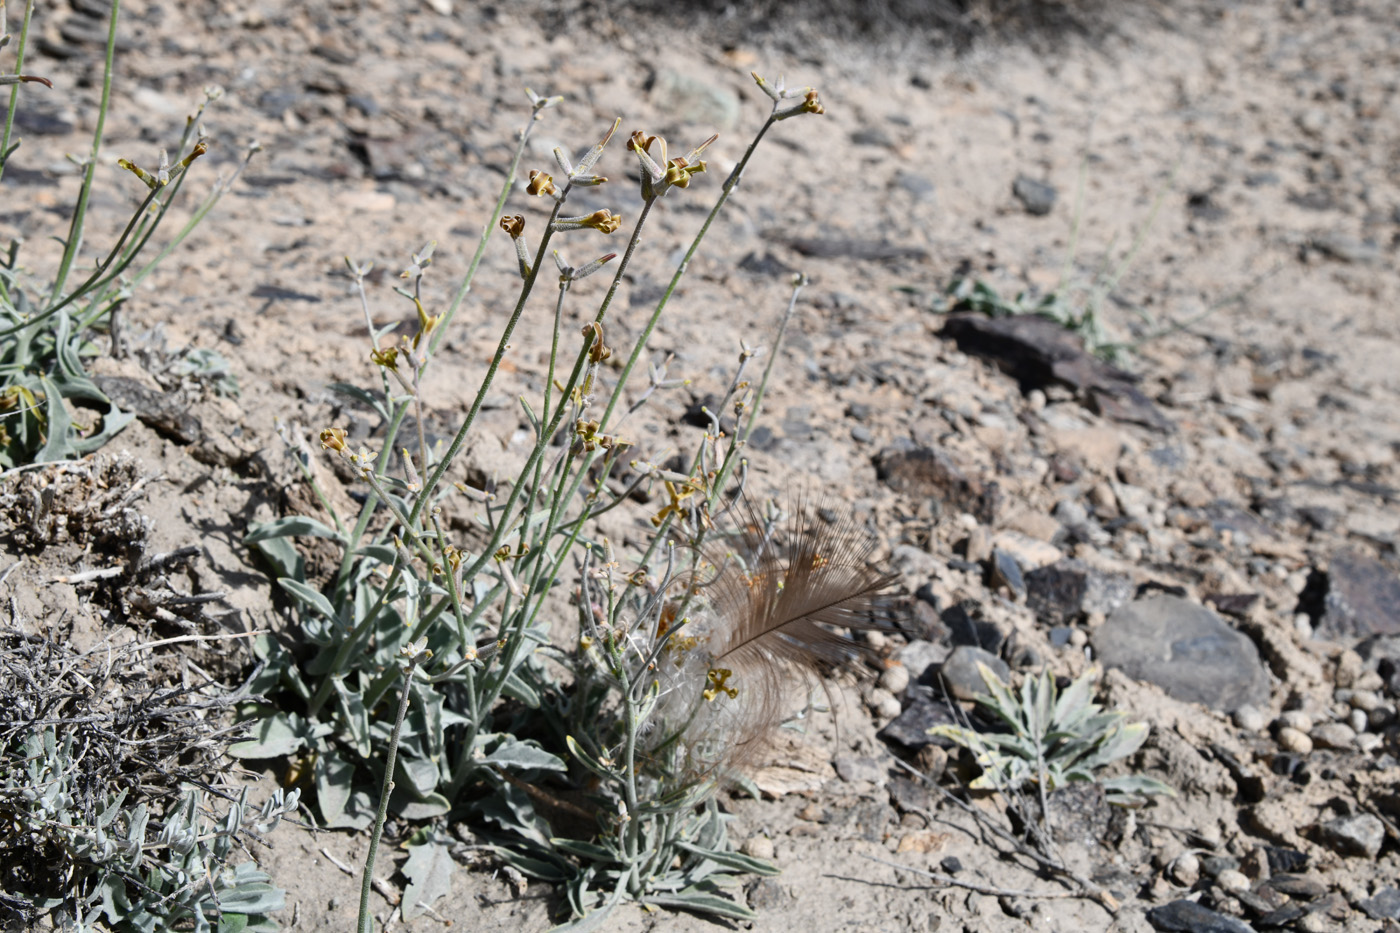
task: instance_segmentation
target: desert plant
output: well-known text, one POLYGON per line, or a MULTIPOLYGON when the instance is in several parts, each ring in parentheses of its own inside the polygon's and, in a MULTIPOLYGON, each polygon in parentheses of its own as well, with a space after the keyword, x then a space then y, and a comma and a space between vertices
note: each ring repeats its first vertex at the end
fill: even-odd
POLYGON ((106 929, 139 933, 184 929, 230 931, 275 929, 269 914, 281 908, 283 896, 252 861, 235 859, 235 848, 271 832, 283 816, 296 812, 299 793, 276 791, 260 809, 250 806, 246 787, 237 797, 209 785, 229 737, 211 725, 233 705, 225 691, 205 685, 141 688, 145 675, 128 672, 136 655, 157 647, 150 642, 81 653, 44 637, 0 629, 0 845, 0 922, 31 923, 45 915, 76 929, 106 929), (222 816, 205 806, 206 793, 225 798, 222 816))
POLYGON ((1125 713, 1104 710, 1091 700, 1098 669, 1092 667, 1061 692, 1048 671, 1025 676, 1018 694, 985 665, 979 664, 979 672, 989 691, 975 700, 1008 731, 979 730, 967 725, 941 725, 930 728, 930 734, 946 738, 973 752, 983 773, 969 785, 974 789, 1017 790, 1029 783, 1037 784, 1042 793, 1053 791, 1073 782, 1094 782, 1103 787, 1109 803, 1126 803, 1146 795, 1176 795, 1166 783, 1144 775, 1123 775, 1103 779, 1095 773, 1099 768, 1134 754, 1148 737, 1148 724, 1128 722, 1125 713))
MULTIPOLYGON (((83 176, 54 273, 42 278, 20 263, 20 240, 12 237, 0 260, 0 467, 68 459, 99 448, 132 420, 133 414, 121 411, 86 374, 84 360, 98 353, 93 337, 131 296, 134 289, 207 215, 240 171, 217 183, 175 236, 151 259, 146 254, 185 185, 188 167, 208 149, 200 123, 205 107, 222 93, 218 88, 205 89, 205 100, 189 119, 175 147, 173 161, 162 149, 157 168, 151 172, 124 158, 117 163, 144 183, 144 196, 117 238, 103 256, 86 269, 82 251, 91 195, 101 152, 105 120, 111 105, 119 0, 111 1, 101 96, 90 150, 81 164, 83 176), (93 424, 82 425, 68 406, 77 403, 106 409, 93 424)), ((0 177, 20 143, 11 137, 22 85, 39 83, 53 87, 47 78, 21 74, 34 3, 28 0, 17 40, 14 73, 0 74, 0 85, 11 85, 0 149, 0 177)), ((0 2, 0 48, 8 44, 4 1, 0 2)))
MULTIPOLYGON (((347 261, 361 296, 381 382, 376 392, 344 383, 335 388, 376 412, 385 426, 374 448, 352 449, 343 428, 326 427, 320 444, 353 466, 370 490, 358 517, 341 518, 317 489, 330 521, 291 515, 252 528, 246 540, 262 552, 299 608, 299 638, 286 644, 266 637, 256 647, 266 666, 253 687, 276 701, 256 708, 255 736, 232 751, 249 758, 290 757, 315 788, 320 817, 331 827, 380 827, 388 809, 410 820, 467 814, 510 863, 530 874, 564 883, 575 915, 628 898, 732 916, 748 916, 748 909, 716 893, 716 881, 735 871, 769 870, 760 863, 728 851, 722 813, 696 809, 708 792, 706 781, 674 782, 673 792, 654 794, 640 742, 662 691, 646 675, 669 636, 654 625, 673 583, 695 580, 666 542, 675 534, 697 555, 714 520, 743 480, 742 451, 772 366, 757 386, 743 374, 758 352, 744 345, 723 406, 747 419, 741 431, 721 432, 718 413, 684 470, 623 457, 632 445, 619 429, 652 394, 672 386, 663 364, 650 366, 648 385, 626 411, 619 408, 654 329, 693 257, 764 136, 778 121, 823 110, 815 90, 789 90, 756 77, 773 109, 721 188, 712 209, 610 385, 606 317, 654 209, 685 191, 707 167, 701 156, 714 137, 679 156, 659 137, 633 132, 626 144, 640 170, 643 206, 623 250, 574 266, 553 250, 558 289, 543 397, 521 404, 535 439, 520 473, 484 490, 455 485, 481 511, 475 539, 449 541, 440 512, 448 473, 472 429, 557 235, 618 232, 623 218, 607 209, 571 217, 562 209, 573 191, 607 182, 593 172, 621 122, 617 120, 577 162, 556 148, 557 177, 532 169, 525 190, 552 208, 533 251, 527 245, 525 216, 502 216, 532 126, 558 100, 529 93, 532 109, 496 206, 455 300, 436 315, 424 283, 432 261, 432 245, 413 255, 399 292, 415 309, 418 333, 393 344, 374 320, 363 284, 369 267, 347 261), (428 446, 421 416, 426 375, 498 223, 513 242, 522 286, 468 414, 444 449, 428 446), (664 505, 653 517, 654 534, 627 574, 593 522, 643 485, 665 486, 664 505), (571 645, 553 644, 562 573, 583 561, 577 604, 605 606, 571 645), (605 269, 613 271, 606 291, 572 351, 561 321, 578 282, 605 269), (320 588, 310 581, 290 538, 309 535, 335 540, 344 556, 332 579, 320 588), (411 412, 417 425, 417 449, 410 452, 398 439, 411 412), (606 788, 582 805, 601 768, 606 788), (573 672, 563 680, 543 662, 550 657, 573 672), (380 782, 379 808, 365 778, 380 782), (633 473, 625 483, 614 477, 625 464, 633 473), (592 580, 599 571, 608 579, 602 592, 592 580)), ((689 594, 673 605, 672 636, 686 617, 689 594)))

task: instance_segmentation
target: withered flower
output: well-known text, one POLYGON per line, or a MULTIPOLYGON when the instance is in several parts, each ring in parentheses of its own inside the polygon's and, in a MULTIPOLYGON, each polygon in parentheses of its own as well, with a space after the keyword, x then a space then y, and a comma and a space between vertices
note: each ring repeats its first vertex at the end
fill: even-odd
POLYGON ((339 452, 344 452, 349 448, 346 442, 347 432, 342 428, 325 428, 320 433, 319 437, 323 449, 332 450, 339 452))
POLYGON ((503 216, 500 220, 500 226, 513 240, 519 239, 523 232, 525 225, 525 219, 523 215, 512 215, 508 216, 503 216))
POLYGON ((526 189, 528 194, 536 196, 544 194, 557 197, 558 190, 554 184, 552 176, 541 171, 532 169, 529 173, 529 182, 526 189))

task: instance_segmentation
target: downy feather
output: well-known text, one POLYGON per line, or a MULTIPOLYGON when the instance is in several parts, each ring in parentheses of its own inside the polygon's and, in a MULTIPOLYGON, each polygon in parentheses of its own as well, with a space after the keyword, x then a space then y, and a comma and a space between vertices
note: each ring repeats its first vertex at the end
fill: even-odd
POLYGON ((764 523, 752 512, 732 551, 710 562, 716 567, 712 579, 698 587, 700 606, 671 638, 661 664, 663 695, 658 743, 678 750, 687 777, 705 777, 753 758, 791 710, 794 681, 819 678, 856 657, 860 648, 846 635, 832 629, 875 629, 889 627, 888 592, 897 577, 868 564, 874 542, 848 519, 830 525, 797 504, 784 528, 774 535, 764 534, 764 523))

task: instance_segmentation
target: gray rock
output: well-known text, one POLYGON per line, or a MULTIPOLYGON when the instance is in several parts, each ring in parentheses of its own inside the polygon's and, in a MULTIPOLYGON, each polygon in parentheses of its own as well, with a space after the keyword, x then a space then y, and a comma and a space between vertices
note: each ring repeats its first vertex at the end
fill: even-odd
POLYGON ((1269 699, 1269 680, 1253 642, 1224 623, 1213 611, 1174 596, 1158 596, 1129 604, 1115 611, 1093 634, 1092 643, 1098 657, 1106 666, 1117 667, 1133 678, 1154 683, 1178 700, 1201 703, 1218 711, 1231 712, 1244 705, 1264 706, 1269 699))
POLYGON ((1178 933, 1255 933, 1254 928, 1239 920, 1210 910, 1193 901, 1181 899, 1147 911, 1146 918, 1156 929, 1178 933))
POLYGON ((941 697, 935 698, 926 688, 923 693, 917 694, 900 715, 879 731, 878 736, 883 740, 909 752, 917 752, 931 745, 951 748, 955 745, 951 740, 930 736, 927 731, 935 725, 959 725, 957 718, 949 708, 949 704, 941 697))
POLYGON ((936 682, 931 678, 925 680, 924 675, 932 668, 943 663, 951 652, 947 645, 921 640, 915 640, 899 651, 897 658, 908 670, 912 678, 927 683, 936 682))
POLYGON ((1375 816, 1367 813, 1355 816, 1332 820, 1318 826, 1319 841, 1340 855, 1373 858, 1378 854, 1385 837, 1384 824, 1375 816))
POLYGON ((1022 175, 1017 177, 1013 185, 1013 193, 1022 203, 1028 213, 1037 216, 1043 216, 1049 214, 1056 203, 1058 192, 1053 186, 1022 175))
POLYGON ((1349 725, 1338 722, 1327 722, 1316 725, 1310 733, 1310 737, 1316 746, 1324 748, 1344 750, 1354 748, 1356 733, 1349 725))
POLYGON ((1357 905, 1371 918, 1377 920, 1387 919, 1400 920, 1400 890, 1395 887, 1386 887, 1376 892, 1374 896, 1362 901, 1357 905))
POLYGON ((1382 254, 1377 244, 1338 233, 1326 233, 1313 238, 1311 246, 1330 257, 1346 263, 1369 264, 1377 262, 1382 254))
POLYGON ((885 767, 873 757, 865 756, 858 757, 850 756, 837 757, 834 763, 837 774, 845 782, 865 781, 877 785, 882 785, 887 781, 888 777, 885 767))
MULTIPOLYGON (((722 132, 731 129, 737 124, 741 108, 738 96, 731 88, 711 84, 671 69, 663 69, 657 72, 651 91, 652 99, 664 103, 671 118, 677 122, 697 125, 708 131, 722 132)), ((671 141, 675 151, 682 155, 689 147, 703 141, 703 136, 692 141, 681 139, 671 141)))
POLYGON ((1005 682, 1010 680, 1010 670, 1006 663, 996 656, 980 648, 964 645, 955 649, 941 667, 939 673, 945 690, 958 699, 969 700, 989 692, 978 668, 979 663, 987 666, 997 676, 1005 682))
POLYGON ((1315 633, 1317 637, 1332 640, 1350 640, 1376 634, 1400 634, 1400 575, 1383 563, 1356 551, 1344 550, 1332 556, 1326 576, 1327 589, 1323 601, 1324 611, 1315 633))
POLYGON ((1076 559, 1066 559, 1026 573, 1027 603, 1036 613, 1038 620, 1045 624, 1062 625, 1087 612, 1111 613, 1132 598, 1133 591, 1132 581, 1127 575, 1106 573, 1095 569, 1076 559))
POLYGON ((993 587, 1005 586, 1015 599, 1019 600, 1024 599, 1027 593, 1027 588, 1019 565, 1011 555, 995 547, 991 555, 991 563, 990 582, 993 587))

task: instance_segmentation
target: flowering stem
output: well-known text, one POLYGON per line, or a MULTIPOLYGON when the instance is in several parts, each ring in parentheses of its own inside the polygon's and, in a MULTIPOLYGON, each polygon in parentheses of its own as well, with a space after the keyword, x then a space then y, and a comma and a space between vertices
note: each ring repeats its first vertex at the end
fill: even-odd
POLYGON ((404 685, 387 752, 386 768, 380 796, 378 811, 372 829, 362 882, 358 921, 358 933, 370 933, 371 925, 369 910, 369 900, 373 877, 373 871, 390 797, 394 787, 393 777, 403 722, 406 716, 412 679, 418 660, 416 655, 409 659, 405 671, 404 685))

